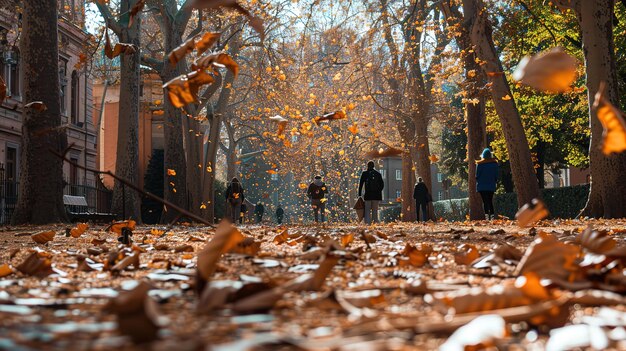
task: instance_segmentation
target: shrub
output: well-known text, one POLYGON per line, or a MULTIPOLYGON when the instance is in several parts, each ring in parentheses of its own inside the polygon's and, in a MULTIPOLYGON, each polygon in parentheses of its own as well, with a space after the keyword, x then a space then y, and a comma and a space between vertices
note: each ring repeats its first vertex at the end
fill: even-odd
MULTIPOLYGON (((576 218, 585 205, 589 191, 589 184, 585 184, 568 187, 542 189, 542 196, 546 205, 551 213, 550 218, 576 218)), ((437 219, 442 218, 451 221, 463 221, 469 212, 469 207, 468 198, 447 200, 434 202, 435 214, 437 219)), ((503 194, 496 194, 494 198, 494 206, 497 214, 505 216, 513 219, 518 209, 517 204, 517 197, 515 193, 505 193, 503 194)))
POLYGON ((399 206, 391 206, 380 210, 379 217, 379 219, 383 222, 392 222, 400 220, 401 216, 401 207, 399 206))

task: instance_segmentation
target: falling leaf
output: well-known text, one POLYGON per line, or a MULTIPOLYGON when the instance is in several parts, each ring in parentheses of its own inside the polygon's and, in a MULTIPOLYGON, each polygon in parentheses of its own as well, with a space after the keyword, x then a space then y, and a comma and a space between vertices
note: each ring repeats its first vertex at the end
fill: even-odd
POLYGON ((429 155, 428 157, 431 163, 435 163, 438 162, 439 159, 437 155, 431 154, 433 155, 429 155))
POLYGON ((89 227, 88 224, 84 223, 80 223, 70 230, 70 235, 75 238, 77 238, 81 236, 88 228, 89 227))
POLYGON ((198 56, 202 55, 202 54, 215 45, 215 44, 219 39, 222 33, 207 32, 196 42, 195 46, 197 53, 198 56))
POLYGON ((571 282, 579 270, 577 263, 580 253, 580 248, 574 245, 562 243, 552 236, 546 235, 535 240, 528 248, 515 270, 515 275, 522 275, 531 272, 537 274, 539 277, 549 279, 556 283, 571 282))
POLYGON ((132 25, 137 14, 142 11, 146 4, 145 5, 145 0, 138 0, 135 4, 130 10, 129 13, 129 18, 128 27, 129 29, 132 25))
POLYGON ((133 290, 125 292, 121 292, 119 296, 114 299, 110 300, 104 308, 107 311, 115 314, 117 318, 118 329, 120 333, 128 336, 137 344, 149 342, 155 340, 160 329, 159 320, 159 312, 155 301, 148 296, 148 291, 152 288, 149 284, 142 281, 133 290))
POLYGON ((170 63, 173 67, 183 58, 189 53, 193 51, 196 47, 195 41, 198 36, 193 36, 195 37, 190 38, 186 41, 171 51, 168 55, 168 59, 170 63))
POLYGON ((512 99, 512 97, 508 94, 504 96, 501 99, 504 101, 508 101, 512 99))
POLYGON ((45 231, 33 235, 31 236, 32 240, 39 244, 44 244, 48 242, 53 240, 57 232, 53 231, 45 231))
POLYGON ((167 169, 167 175, 170 176, 176 176, 176 171, 173 169, 167 169))
POLYGON ((208 281, 209 281, 217 266, 217 263, 223 254, 229 251, 233 248, 240 242, 244 240, 244 236, 229 222, 227 220, 223 220, 219 225, 213 238, 198 255, 197 264, 197 292, 201 292, 208 281))
POLYGON ((312 120, 317 124, 320 124, 318 123, 324 121, 339 120, 344 119, 347 117, 345 112, 341 110, 335 112, 326 114, 321 117, 316 117, 312 120))
POLYGON ((570 87, 577 77, 577 69, 578 63, 576 59, 565 52, 562 48, 556 47, 531 57, 523 57, 513 75, 513 79, 541 91, 555 93, 570 91, 570 87))
POLYGON ((595 114, 600 121, 603 127, 603 133, 602 152, 606 155, 613 153, 620 153, 626 150, 626 123, 623 116, 623 113, 610 103, 605 96, 605 83, 601 83, 600 87, 595 96, 595 100, 592 107, 595 112, 595 114))
POLYGON ((350 126, 348 126, 348 130, 354 135, 357 135, 358 133, 358 127, 356 123, 355 123, 350 126))
POLYGON ((404 152, 403 150, 393 147, 389 147, 386 149, 381 148, 368 152, 365 156, 368 158, 382 158, 399 156, 403 154, 404 152))
POLYGON ((587 228, 576 236, 575 241, 578 244, 586 250, 592 253, 599 254, 605 254, 611 251, 616 247, 617 243, 606 231, 601 231, 595 230, 591 227, 587 227, 587 228))
POLYGON ((46 276, 52 273, 51 267, 51 263, 50 254, 42 251, 32 251, 30 255, 19 265, 15 268, 20 272, 27 275, 42 277, 42 276, 46 276))
POLYGON ((24 107, 29 108, 31 108, 39 112, 42 112, 47 110, 47 106, 41 101, 34 101, 24 105, 24 107))
POLYGON ((198 94, 199 89, 204 85, 215 82, 214 78, 201 68, 197 70, 177 77, 164 84, 163 87, 167 90, 169 99, 176 108, 180 108, 188 104, 195 103, 199 103, 198 94))
POLYGON ((275 116, 268 118, 272 121, 277 123, 278 125, 277 135, 281 135, 283 134, 288 122, 288 120, 279 115, 275 115, 275 116))
POLYGON ((104 47, 105 54, 109 59, 113 59, 123 53, 129 55, 133 54, 137 51, 134 45, 125 43, 116 43, 114 47, 112 48, 110 40, 108 33, 108 29, 105 29, 105 49, 104 47))
POLYGON ((549 213, 545 205, 541 200, 537 199, 533 199, 530 204, 525 204, 516 214, 516 218, 520 227, 527 227, 531 225, 536 222, 548 217, 549 213))
POLYGON ((204 56, 197 59, 193 62, 192 67, 193 70, 200 70, 207 69, 215 67, 224 67, 231 71, 235 77, 238 75, 239 70, 239 66, 232 58, 229 54, 225 53, 216 53, 204 56))
POLYGON ((198 9, 224 7, 233 9, 238 12, 242 14, 248 18, 250 25, 254 30, 258 32, 262 39, 262 41, 265 35, 264 30, 263 20, 258 17, 252 15, 249 11, 244 8, 235 0, 196 0, 191 3, 191 6, 198 9))

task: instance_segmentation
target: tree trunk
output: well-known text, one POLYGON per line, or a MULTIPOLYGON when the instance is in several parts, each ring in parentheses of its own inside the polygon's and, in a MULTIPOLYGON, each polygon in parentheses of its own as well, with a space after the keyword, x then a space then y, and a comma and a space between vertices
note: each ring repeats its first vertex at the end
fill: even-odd
POLYGON ((238 172, 237 155, 235 146, 234 141, 231 140, 232 146, 230 145, 226 152, 227 168, 227 180, 230 181, 233 177, 237 177, 238 172))
POLYGON ((591 176, 591 188, 589 198, 585 208, 582 214, 600 218, 621 218, 626 217, 626 153, 616 154, 605 156, 600 149, 603 129, 594 111, 591 107, 601 81, 606 82, 606 96, 610 102, 616 106, 620 106, 613 34, 614 0, 585 0, 580 2, 580 6, 577 10, 581 29, 585 61, 590 112, 591 141, 589 153, 591 176))
MULTIPOLYGON (((169 99, 164 99, 164 169, 164 196, 165 200, 169 201, 182 208, 188 209, 187 185, 186 187, 187 175, 187 166, 184 146, 182 122, 183 115, 180 109, 174 107, 169 99), (175 171, 175 175, 170 171, 169 170, 175 171)), ((184 70, 184 60, 180 61, 177 66, 173 67, 165 56, 161 77, 163 82, 167 82, 172 79, 180 75, 184 70)), ((171 33, 165 37, 165 51, 169 52, 181 44, 182 40, 180 34, 176 33, 171 33)), ((175 219, 178 214, 169 209, 163 213, 161 222, 165 223, 170 222, 175 219)), ((163 93, 167 96, 167 90, 163 93)))
POLYGON ((200 141, 202 140, 203 134, 200 129, 200 125, 198 121, 188 116, 183 116, 183 125, 187 165, 186 184, 187 182, 189 210, 196 215, 201 215, 201 209, 200 207, 202 202, 201 181, 202 172, 201 165, 201 148, 200 141))
POLYGON ((486 10, 481 0, 463 0, 464 13, 470 37, 484 72, 489 78, 491 84, 491 92, 496 111, 501 122, 511 164, 511 168, 516 189, 519 208, 526 203, 530 203, 533 198, 539 198, 540 194, 534 170, 528 143, 520 117, 507 80, 503 73, 503 68, 493 42, 491 25, 488 21, 486 10))
MULTIPOLYGON (((482 200, 476 189, 476 160, 480 158, 481 152, 486 144, 486 130, 485 107, 485 102, 483 96, 468 96, 469 99, 476 98, 480 99, 478 104, 465 103, 465 113, 467 128, 467 138, 468 142, 467 147, 468 171, 469 214, 471 220, 480 220, 485 218, 484 209, 482 205, 482 200)), ((470 61, 475 62, 471 57, 470 61)))
POLYGON ((23 10, 21 42, 21 62, 24 68, 23 80, 24 94, 24 103, 42 101, 47 107, 47 111, 39 112, 32 108, 24 108, 23 115, 19 195, 17 205, 12 220, 12 224, 42 224, 65 221, 67 220, 63 202, 63 161, 51 154, 50 149, 62 153, 68 141, 64 129, 53 129, 61 126, 58 62, 57 0, 25 0, 23 4, 23 10))
MULTIPOLYGON (((139 107, 140 65, 140 49, 131 55, 121 54, 120 59, 120 89, 116 165, 115 174, 119 176, 133 184, 138 185, 139 178, 138 174, 139 164, 139 107)), ((141 203, 139 194, 135 191, 125 187, 122 183, 115 181, 113 192, 111 212, 122 215, 126 218, 131 218, 137 221, 141 221, 141 203)), ((140 45, 140 16, 136 17, 130 29, 125 25, 121 26, 121 32, 119 38, 120 42, 134 44, 138 49, 140 45)), ((120 6, 121 13, 126 13, 138 0, 124 0, 120 6)))
POLYGON ((401 190, 402 196, 402 220, 408 222, 412 222, 417 220, 416 214, 415 201, 413 198, 413 194, 414 186, 416 182, 413 161, 410 154, 405 152, 402 156, 402 186, 401 190))

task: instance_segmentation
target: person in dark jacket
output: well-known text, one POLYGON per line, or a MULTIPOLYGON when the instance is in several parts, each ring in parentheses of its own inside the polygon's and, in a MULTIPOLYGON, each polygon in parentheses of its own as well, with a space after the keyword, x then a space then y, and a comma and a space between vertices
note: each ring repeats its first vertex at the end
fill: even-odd
POLYGON ((328 191, 326 184, 322 180, 321 176, 318 175, 314 177, 314 181, 310 184, 307 190, 307 196, 311 199, 311 203, 314 213, 315 222, 318 222, 318 213, 321 213, 321 222, 325 222, 325 204, 326 200, 325 195, 328 191))
POLYGON ((384 182, 381 173, 374 169, 375 164, 372 160, 367 163, 367 170, 361 173, 358 192, 359 197, 361 196, 363 188, 365 189, 363 197, 365 203, 364 214, 364 219, 366 224, 377 223, 379 222, 378 217, 378 209, 379 203, 382 199, 382 192, 384 188, 384 182))
POLYGON ((477 191, 481 196, 483 202, 486 219, 495 219, 495 212, 493 204, 493 197, 496 189, 496 185, 498 177, 498 164, 491 151, 489 148, 485 148, 482 153, 482 158, 476 162, 477 164, 476 173, 477 191))
POLYGON ((282 224, 282 223, 284 216, 284 211, 280 204, 279 204, 276 210, 276 219, 278 224, 282 224))
POLYGON ((428 207, 428 203, 432 201, 432 198, 426 185, 423 181, 424 178, 418 177, 418 182, 414 188, 413 198, 415 199, 415 205, 417 217, 416 216, 418 223, 420 220, 420 208, 423 216, 423 221, 426 222, 429 218, 428 207))
POLYGON ((230 184, 228 185, 225 196, 227 201, 227 205, 231 212, 231 220, 233 224, 237 223, 241 213, 241 206, 244 200, 244 190, 241 184, 237 178, 233 178, 230 184))
POLYGON ((263 204, 260 202, 258 202, 255 207, 254 213, 256 217, 256 223, 261 223, 264 212, 265 209, 263 204))

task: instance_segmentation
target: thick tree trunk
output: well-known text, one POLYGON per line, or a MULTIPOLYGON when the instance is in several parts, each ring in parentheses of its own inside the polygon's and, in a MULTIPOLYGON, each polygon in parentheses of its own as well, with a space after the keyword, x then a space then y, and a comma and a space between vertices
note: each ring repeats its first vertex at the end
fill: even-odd
POLYGON ((187 183, 189 210, 196 215, 201 215, 202 194, 201 189, 201 142, 203 134, 200 129, 200 124, 194 118, 187 116, 183 116, 183 125, 185 145, 187 169, 186 180, 187 183))
MULTIPOLYGON (((164 99, 164 122, 164 192, 164 196, 165 200, 169 201, 182 208, 188 209, 187 185, 186 187, 187 175, 187 167, 186 156, 184 146, 182 122, 183 115, 180 109, 174 107, 169 99, 164 99), (175 171, 175 175, 167 173, 169 169, 175 171)), ((184 70, 182 59, 174 68, 165 57, 161 75, 162 81, 166 82, 180 75, 184 70)), ((168 52, 180 45, 182 41, 180 33, 170 33, 165 39, 165 51, 168 52)), ((178 214, 169 209, 163 212, 161 222, 166 223, 172 221, 178 214)), ((163 93, 167 96, 167 90, 163 93)))
POLYGON ((590 125, 592 134, 589 153, 591 176, 591 189, 588 201, 583 213, 597 218, 621 218, 626 217, 626 153, 617 154, 606 156, 600 150, 603 128, 591 107, 601 81, 606 82, 606 95, 610 102, 616 106, 620 106, 619 101, 615 52, 613 34, 614 0, 585 0, 580 2, 580 6, 577 10, 581 29, 585 61, 590 112, 590 125))
POLYGON ((487 13, 481 0, 463 0, 464 13, 470 37, 484 72, 490 78, 492 98, 503 129, 518 199, 519 208, 526 203, 530 203, 533 198, 539 198, 540 194, 534 170, 528 143, 522 123, 506 77, 502 74, 503 68, 492 39, 492 29, 487 17, 487 13))
MULTIPOLYGON (((139 113, 140 61, 140 49, 130 55, 123 54, 119 57, 121 61, 120 68, 120 85, 118 129, 116 164, 115 174, 134 184, 138 185, 139 177, 138 172, 139 166, 139 113)), ((141 203, 139 194, 135 191, 126 187, 121 183, 116 181, 114 186, 111 212, 141 222, 141 203)), ((130 43, 140 48, 140 15, 134 21, 132 27, 122 26, 119 40, 124 43, 130 43)), ((123 0, 120 6, 121 13, 126 13, 138 0, 123 0)))
POLYGON ((410 153, 403 153, 402 158, 402 186, 401 190, 402 198, 402 220, 409 222, 417 220, 416 214, 415 201, 413 198, 413 192, 416 181, 413 162, 410 153))
MULTIPOLYGON (((418 111, 415 115, 414 121, 416 128, 416 137, 415 139, 416 147, 412 149, 414 150, 412 155, 415 166, 416 173, 416 177, 422 177, 429 190, 432 191, 432 182, 431 163, 429 158, 430 154, 430 150, 428 136, 428 120, 426 114, 418 111)), ((429 218, 435 220, 434 208, 431 201, 429 204, 429 218)))
MULTIPOLYGON (((479 98, 479 104, 473 104, 469 103, 465 104, 465 113, 467 128, 467 137, 468 141, 467 148, 468 170, 469 215, 471 220, 480 220, 486 218, 482 204, 482 200, 476 189, 476 162, 480 157, 482 150, 486 144, 486 133, 485 104, 483 96, 468 96, 468 98, 479 98)), ((473 58, 471 61, 474 62, 473 58)))
POLYGON ((21 60, 23 71, 24 103, 42 101, 47 107, 47 111, 39 112, 31 108, 24 108, 23 116, 20 174, 19 197, 12 221, 15 224, 31 223, 38 224, 66 221, 67 219, 63 203, 63 161, 51 154, 50 149, 61 153, 65 149, 67 141, 64 129, 53 129, 61 125, 58 62, 57 0, 25 0, 23 4, 22 32, 21 37, 21 60))
MULTIPOLYGON (((229 146, 228 150, 226 151, 227 167, 227 180, 231 181, 230 180, 234 177, 238 177, 238 170, 237 157, 236 148, 233 146, 229 146)), ((230 140, 232 141, 230 142, 234 144, 234 141, 230 140)))

